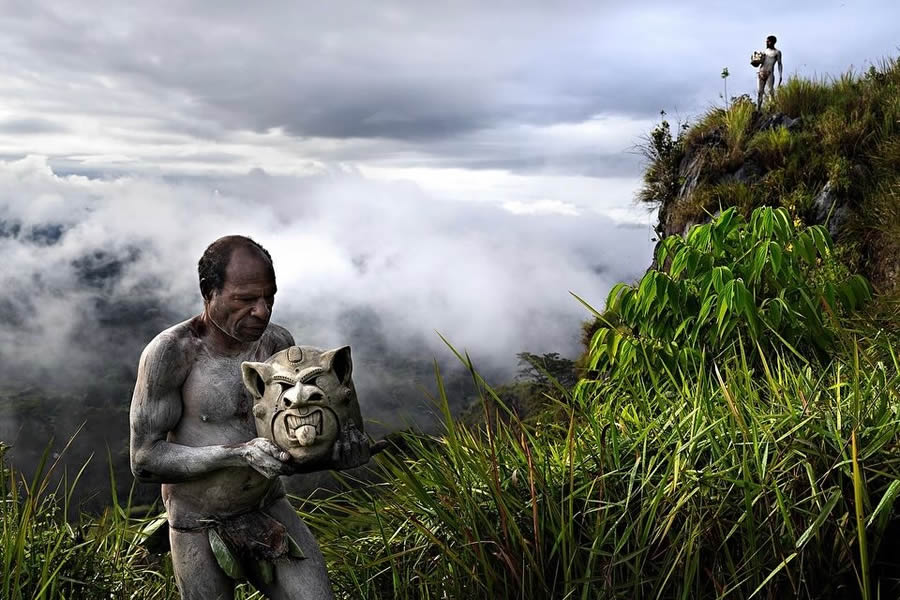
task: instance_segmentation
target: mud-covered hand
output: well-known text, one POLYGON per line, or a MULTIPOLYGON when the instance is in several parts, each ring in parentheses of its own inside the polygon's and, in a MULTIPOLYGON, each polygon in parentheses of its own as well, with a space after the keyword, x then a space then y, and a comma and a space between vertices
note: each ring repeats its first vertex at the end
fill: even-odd
POLYGON ((255 438, 236 447, 238 452, 247 464, 269 480, 281 475, 288 475, 295 472, 295 468, 288 453, 282 450, 271 441, 265 438, 255 438))
POLYGON ((366 464, 370 458, 387 447, 388 441, 382 440, 374 443, 350 421, 342 425, 341 430, 333 448, 331 468, 337 470, 350 469, 366 464))

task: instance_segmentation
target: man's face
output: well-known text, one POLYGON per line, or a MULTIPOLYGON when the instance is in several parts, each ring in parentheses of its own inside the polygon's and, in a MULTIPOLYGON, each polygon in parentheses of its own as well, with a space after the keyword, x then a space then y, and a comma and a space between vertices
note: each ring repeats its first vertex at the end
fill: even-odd
POLYGON ((771 48, 773 47, 775 42, 770 38, 767 38, 766 41, 766 46, 767 48, 771 48))
POLYGON ((243 342, 252 342, 261 338, 270 319, 276 288, 271 265, 262 253, 252 248, 238 247, 232 253, 226 270, 225 281, 222 289, 213 292, 208 302, 208 312, 214 323, 230 336, 243 342))

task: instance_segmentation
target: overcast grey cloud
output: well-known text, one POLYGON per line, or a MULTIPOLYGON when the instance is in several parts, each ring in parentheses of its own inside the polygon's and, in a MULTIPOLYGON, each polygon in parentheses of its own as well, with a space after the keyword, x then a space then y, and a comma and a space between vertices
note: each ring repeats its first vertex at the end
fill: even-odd
MULTIPOLYGON (((639 162, 626 153, 662 108, 689 118, 718 100, 721 67, 730 66, 732 93, 749 92, 754 82, 747 58, 769 32, 779 35, 788 74, 831 75, 895 53, 900 41, 894 24, 900 21, 900 4, 886 0, 855 2, 784 2, 763 11, 720 2, 499 2, 495 3, 351 2, 189 3, 5 2, 0 28, 3 105, 20 119, 47 116, 78 124, 73 135, 92 135, 98 142, 84 154, 52 137, 20 146, 26 153, 95 155, 116 167, 124 157, 142 169, 175 146, 230 142, 241 130, 258 134, 237 153, 252 157, 254 146, 282 144, 312 160, 429 162, 432 166, 566 172, 601 177, 611 171, 638 174, 639 162), (594 134, 598 145, 616 139, 615 148, 595 149, 574 139, 572 149, 547 156, 538 143, 546 128, 561 124, 591 124, 598 116, 620 117, 594 134), (134 132, 175 136, 167 144, 135 144, 134 132), (517 136, 525 144, 496 143, 517 136)), ((185 169, 211 170, 215 165, 185 161, 185 169)), ((18 145, 8 139, 3 154, 18 145)))

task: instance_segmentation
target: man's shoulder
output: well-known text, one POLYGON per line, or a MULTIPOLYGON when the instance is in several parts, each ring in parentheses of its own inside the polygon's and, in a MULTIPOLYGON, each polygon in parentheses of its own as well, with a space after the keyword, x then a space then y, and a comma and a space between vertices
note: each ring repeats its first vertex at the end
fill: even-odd
POLYGON ((144 350, 144 354, 166 355, 172 353, 182 354, 196 346, 199 339, 194 317, 172 326, 158 333, 147 345, 144 350))
POLYGON ((272 347, 271 354, 289 347, 295 345, 294 339, 291 333, 283 326, 270 322, 266 329, 266 335, 272 347))

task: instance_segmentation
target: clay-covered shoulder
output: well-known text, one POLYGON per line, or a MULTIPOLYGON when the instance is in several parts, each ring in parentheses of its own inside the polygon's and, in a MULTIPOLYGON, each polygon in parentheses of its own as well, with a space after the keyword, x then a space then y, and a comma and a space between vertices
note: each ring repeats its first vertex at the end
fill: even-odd
POLYGON ((169 386, 180 386, 185 380, 196 355, 198 341, 189 320, 162 331, 151 340, 144 349, 141 355, 139 369, 139 378, 143 376, 158 385, 169 386))
POLYGON ((283 350, 295 344, 294 338, 288 330, 282 326, 272 323, 270 323, 267 328, 266 332, 270 342, 271 346, 270 354, 283 350))

